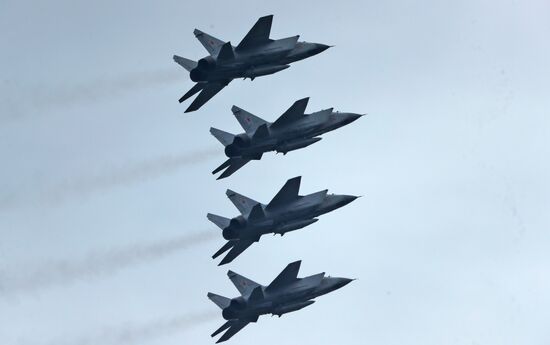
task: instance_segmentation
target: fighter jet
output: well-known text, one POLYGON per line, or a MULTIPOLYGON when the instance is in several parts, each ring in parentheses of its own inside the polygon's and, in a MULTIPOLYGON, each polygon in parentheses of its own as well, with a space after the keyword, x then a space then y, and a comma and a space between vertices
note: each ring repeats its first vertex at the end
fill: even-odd
POLYGON ((298 195, 302 176, 299 176, 288 180, 282 188, 267 205, 261 203, 228 189, 226 194, 242 215, 230 219, 209 213, 206 218, 222 229, 222 235, 228 242, 211 257, 214 259, 229 250, 227 254, 218 265, 228 264, 255 242, 259 241, 261 236, 270 233, 283 235, 288 232, 300 229, 318 221, 317 217, 346 205, 355 200, 358 196, 328 194, 326 190, 303 196, 298 195))
POLYGON ((226 169, 217 179, 226 178, 231 175, 251 160, 259 160, 265 152, 274 151, 285 154, 291 151, 306 147, 322 139, 318 136, 351 123, 363 115, 358 114, 333 112, 333 108, 322 110, 308 115, 304 113, 310 98, 304 98, 297 101, 273 123, 268 122, 236 106, 231 107, 232 112, 246 132, 236 135, 214 128, 210 129, 211 134, 219 140, 225 147, 225 153, 228 159, 211 173, 215 174, 226 169))
POLYGON ((252 80, 259 76, 270 75, 288 68, 289 64, 318 54, 328 49, 328 45, 304 42, 298 42, 299 35, 277 40, 269 39, 273 15, 268 15, 259 19, 239 44, 235 47, 229 42, 224 42, 212 36, 197 29, 194 30, 194 34, 208 52, 209 56, 204 57, 197 62, 175 55, 174 61, 190 72, 190 79, 196 83, 188 92, 179 99, 180 103, 201 91, 185 112, 191 112, 197 110, 234 79, 239 78, 248 78, 252 80))
POLYGON ((257 322, 260 315, 269 314, 281 316, 304 308, 314 303, 314 298, 334 291, 350 283, 353 279, 345 278, 325 277, 325 272, 302 278, 297 277, 300 268, 301 260, 289 264, 268 286, 263 286, 232 271, 228 271, 227 275, 242 295, 231 299, 212 293, 208 293, 208 298, 214 302, 222 311, 222 316, 227 321, 211 335, 213 337, 226 330, 216 343, 224 342, 229 339, 251 322, 257 322))

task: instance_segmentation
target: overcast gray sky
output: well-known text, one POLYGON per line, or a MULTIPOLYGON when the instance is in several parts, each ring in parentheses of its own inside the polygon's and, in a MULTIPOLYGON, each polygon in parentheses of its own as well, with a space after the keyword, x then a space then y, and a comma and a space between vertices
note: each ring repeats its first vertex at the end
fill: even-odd
POLYGON ((100 344, 212 344, 209 334, 224 322, 216 306, 205 297, 209 290, 229 297, 238 294, 225 275, 228 268, 266 284, 288 263, 301 258, 303 276, 320 272, 360 279, 301 311, 277 318, 263 317, 230 341, 234 344, 546 344, 550 343, 550 234, 550 141, 550 6, 548 1, 228 1, 5 1, 0 1, 0 158, 0 343, 17 345, 100 344), (177 99, 192 86, 185 71, 171 60, 174 53, 196 60, 207 53, 191 33, 195 27, 236 44, 260 16, 274 14, 272 37, 279 38, 300 34, 302 39, 336 46, 273 76, 232 83, 198 112, 186 114, 177 99), (268 201, 287 179, 301 174, 303 194, 321 190, 366 196, 324 217, 314 225, 281 238, 265 238, 227 267, 219 267, 209 256, 223 244, 219 230, 206 220, 207 211, 231 217, 238 213, 223 193, 228 187, 260 201, 268 201), (353 124, 325 136, 320 143, 285 156, 269 154, 225 180, 218 181, 209 173, 224 160, 222 147, 208 132, 210 125, 232 132, 241 131, 229 108, 234 104, 271 121, 299 98, 310 96, 309 112, 325 108, 370 114, 353 124))

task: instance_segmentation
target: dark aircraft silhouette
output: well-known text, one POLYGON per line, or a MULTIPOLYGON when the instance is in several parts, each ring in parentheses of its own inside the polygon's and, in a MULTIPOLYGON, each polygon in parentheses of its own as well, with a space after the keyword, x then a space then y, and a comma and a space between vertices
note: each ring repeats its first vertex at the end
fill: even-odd
POLYGON ((270 233, 283 235, 287 232, 300 229, 318 221, 317 217, 346 205, 355 200, 358 196, 328 194, 326 190, 303 196, 298 195, 302 177, 298 176, 287 181, 283 187, 269 203, 265 205, 230 190, 225 193, 242 214, 231 219, 208 213, 207 218, 223 230, 222 235, 228 242, 213 255, 213 260, 230 249, 228 254, 223 258, 219 265, 229 263, 255 242, 259 241, 261 236, 270 233))
POLYGON ((179 99, 180 103, 199 92, 199 94, 185 112, 196 111, 234 79, 239 78, 248 78, 252 80, 257 77, 276 73, 289 67, 289 64, 318 54, 329 48, 328 45, 304 42, 298 42, 298 36, 275 40, 269 39, 273 15, 269 15, 259 19, 239 44, 235 47, 229 42, 224 42, 197 29, 193 33, 206 49, 210 55, 203 58, 197 62, 175 55, 173 57, 176 62, 190 72, 190 79, 197 83, 186 94, 179 99))
POLYGON ((346 125, 356 120, 363 115, 352 113, 345 113, 333 112, 332 108, 319 111, 308 115, 304 113, 310 98, 305 98, 297 101, 281 116, 273 123, 268 122, 236 106, 232 106, 232 112, 246 132, 234 135, 215 128, 210 129, 211 134, 217 138, 225 147, 225 153, 228 159, 211 173, 215 174, 226 169, 217 179, 226 178, 231 175, 251 160, 259 160, 265 152, 273 151, 284 153, 306 147, 322 139, 318 136, 346 125))
POLYGON ((269 314, 281 316, 284 314, 296 311, 315 303, 314 298, 334 291, 350 283, 353 279, 345 278, 325 277, 325 272, 302 278, 297 277, 300 268, 301 260, 289 264, 268 286, 263 286, 232 271, 228 271, 228 276, 239 291, 241 296, 231 299, 208 292, 208 298, 222 309, 222 316, 227 321, 211 335, 213 337, 226 330, 216 343, 224 342, 229 339, 251 322, 257 322, 260 315, 269 314))

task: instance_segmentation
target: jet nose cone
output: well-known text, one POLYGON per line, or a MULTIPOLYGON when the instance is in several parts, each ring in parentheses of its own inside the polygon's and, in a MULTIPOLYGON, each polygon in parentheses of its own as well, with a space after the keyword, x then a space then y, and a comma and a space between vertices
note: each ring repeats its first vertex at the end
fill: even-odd
POLYGON ((341 205, 343 206, 348 204, 352 202, 361 196, 346 195, 342 195, 341 198, 341 205))
POLYGON ((338 278, 338 282, 337 280, 336 285, 338 289, 347 285, 353 281, 355 279, 343 278, 338 278))
POLYGON ((342 115, 344 115, 344 120, 345 124, 348 124, 353 122, 363 116, 363 114, 347 113, 342 115))
POLYGON ((316 43, 314 49, 315 53, 320 53, 326 50, 331 47, 331 46, 323 44, 316 43))

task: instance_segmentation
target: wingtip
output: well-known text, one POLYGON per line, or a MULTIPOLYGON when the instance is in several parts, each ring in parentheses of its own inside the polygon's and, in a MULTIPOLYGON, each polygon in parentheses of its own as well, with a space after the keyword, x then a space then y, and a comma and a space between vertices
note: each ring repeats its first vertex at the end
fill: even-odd
POLYGON ((290 179, 287 181, 292 181, 296 180, 297 181, 301 181, 302 176, 300 175, 301 176, 297 176, 290 179))
POLYGON ((184 112, 185 113, 189 113, 195 111, 196 109, 187 108, 184 112))
POLYGON ((235 105, 234 104, 231 108, 232 113, 235 115, 241 111, 242 109, 239 107, 235 105))

